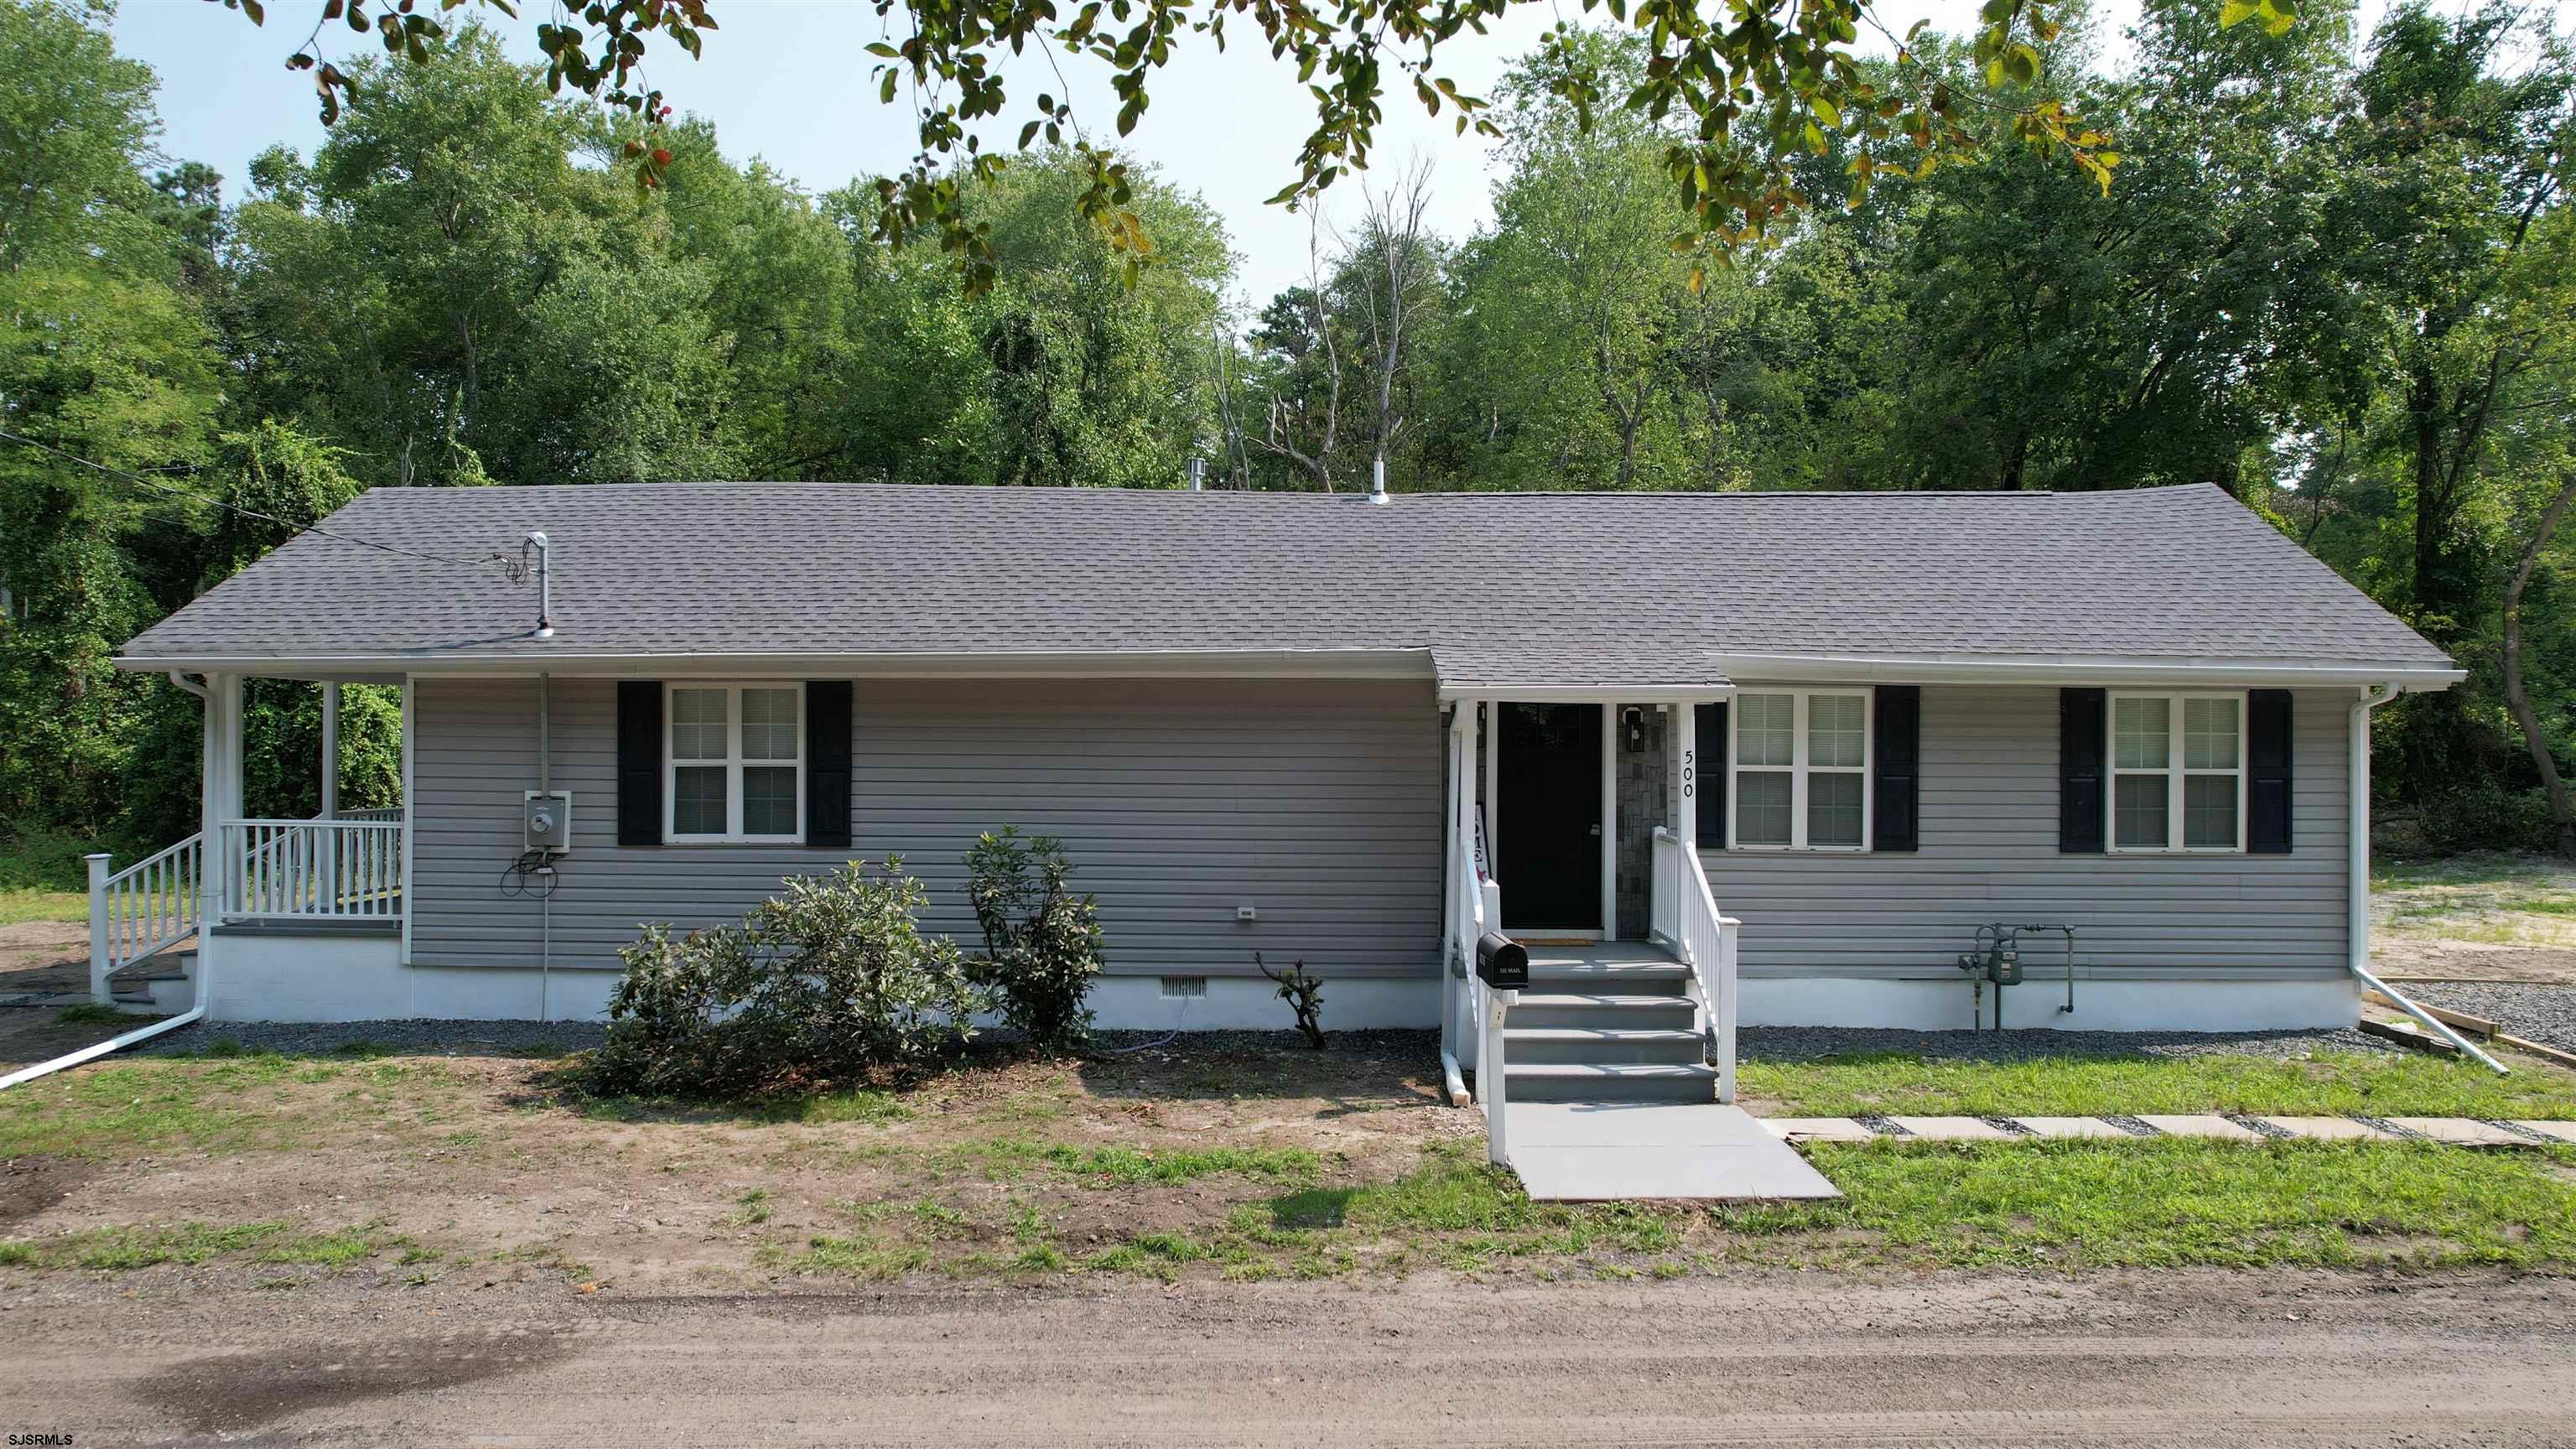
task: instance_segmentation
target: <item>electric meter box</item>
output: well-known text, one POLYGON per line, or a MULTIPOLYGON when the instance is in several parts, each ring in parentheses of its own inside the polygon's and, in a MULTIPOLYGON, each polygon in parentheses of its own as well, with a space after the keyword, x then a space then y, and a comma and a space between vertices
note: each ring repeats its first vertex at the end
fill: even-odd
POLYGON ((568 853, 570 848, 572 796, 570 791, 524 791, 523 848, 527 850, 541 850, 558 855, 568 853))

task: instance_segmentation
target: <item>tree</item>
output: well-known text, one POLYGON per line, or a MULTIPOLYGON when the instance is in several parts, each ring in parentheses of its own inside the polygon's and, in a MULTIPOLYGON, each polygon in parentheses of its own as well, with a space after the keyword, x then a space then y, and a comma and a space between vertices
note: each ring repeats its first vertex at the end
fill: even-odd
MULTIPOLYGON (((1516 441, 1537 445, 1544 456, 1497 457, 1495 467, 1514 479, 1560 476, 1587 486, 1635 487, 1651 423, 1675 432, 1676 325, 1689 307, 1689 260, 1676 255, 1668 239, 1684 222, 1662 177, 1658 131, 1638 118, 1620 113, 1589 127, 1556 96, 1554 77, 1543 61, 1515 71, 1504 84, 1507 173, 1495 188, 1495 229, 1479 240, 1460 300, 1489 379, 1496 442, 1508 417, 1516 441)), ((1643 77, 1644 45, 1599 36, 1587 42, 1583 62, 1620 83, 1643 77)), ((1676 444, 1657 482, 1684 482, 1691 461, 1676 444)))
POLYGON ((2513 389, 2565 335, 2502 319, 2496 306, 2536 225, 2563 196, 2571 145, 2576 145, 2576 70, 2555 37, 2525 35, 2518 10, 2493 2, 2453 22, 2411 2, 2385 18, 2358 86, 2360 109, 2345 126, 2341 159, 2348 181, 2337 212, 2349 231, 2350 281, 2376 310, 2375 329, 2385 339, 2383 363, 2401 400, 2413 517, 2409 601, 2414 622, 2437 642, 2456 643, 2470 630, 2487 553, 2469 524, 2487 432, 2513 389), (2541 62, 2517 77, 2495 70, 2518 35, 2540 44, 2541 62))
POLYGON ((2555 828, 2559 853, 2576 859, 2576 806, 2555 762, 2548 734, 2534 706, 2525 678, 2521 611, 2524 594, 2569 504, 2576 499, 2576 468, 2571 468, 2540 514, 2504 594, 2502 614, 2502 664, 2503 686, 2508 706, 2523 736, 2532 765, 2542 784, 2555 828))
POLYGON ((1340 440, 1342 393, 1345 377, 1341 338, 1342 322, 1327 304, 1329 288, 1322 248, 1321 216, 1309 216, 1308 284, 1281 292, 1261 312, 1252 339, 1266 365, 1267 426, 1261 444, 1269 452, 1292 463, 1322 491, 1334 492, 1332 458, 1340 440))
POLYGON ((0 819, 98 837, 118 823, 121 776, 130 765, 143 718, 165 683, 116 673, 112 649, 186 594, 194 550, 166 542, 193 534, 199 511, 185 495, 130 484, 119 473, 174 479, 203 456, 218 394, 208 335, 182 282, 171 231, 157 224, 142 171, 154 127, 149 70, 115 57, 102 28, 105 12, 0 2, 0 354, 0 466, 0 689, 0 819))
POLYGON ((1373 478, 1383 479, 1390 453, 1407 420, 1396 391, 1421 343, 1426 311, 1435 304, 1441 263, 1436 239, 1427 232, 1425 218, 1430 200, 1430 168, 1418 161, 1383 191, 1365 188, 1361 235, 1344 262, 1339 282, 1348 310, 1361 321, 1367 347, 1364 359, 1369 385, 1373 478))
MULTIPOLYGON (((1876 20, 1862 0, 1747 0, 1716 24, 1691 0, 1584 0, 1649 41, 1644 78, 1615 96, 1582 60, 1578 28, 1560 23, 1544 43, 1562 58, 1560 93, 1587 119, 1606 100, 1655 120, 1686 116, 1665 148, 1665 170, 1698 245, 1726 248, 1767 236, 1808 206, 1796 163, 1844 138, 1861 148, 1859 185, 1975 149, 1960 119, 1971 112, 1992 113, 2019 143, 2070 160, 2107 189, 2119 152, 2059 98, 2036 92, 2043 45, 2058 33, 2059 0, 1993 0, 1983 8, 1972 57, 1981 92, 1915 62, 1908 31, 1892 68, 1874 74, 1849 49, 1876 20)), ((978 292, 992 282, 1000 253, 972 212, 967 181, 989 184, 1005 170, 1007 151, 981 129, 1009 109, 1008 87, 995 61, 1030 50, 1086 56, 1111 69, 1122 137, 1149 108, 1152 73, 1172 63, 1190 33, 1224 44, 1229 20, 1257 27, 1274 60, 1308 82, 1317 113, 1279 202, 1311 198, 1348 171, 1366 168, 1392 71, 1431 115, 1491 133, 1484 100, 1461 92, 1441 68, 1440 46, 1530 0, 1342 0, 1314 9, 1249 0, 1144 0, 1110 9, 1089 4, 1065 19, 1051 0, 978 0, 958 7, 871 0, 889 38, 869 43, 881 101, 910 94, 920 150, 900 176, 879 180, 875 235, 893 243, 930 230, 978 292)), ((606 0, 536 27, 550 87, 569 86, 659 124, 671 111, 641 77, 647 56, 664 45, 699 54, 717 0, 606 0)), ((1135 264, 1158 244, 1132 202, 1136 175, 1115 150, 1088 141, 1066 97, 1040 92, 1023 115, 1017 150, 1042 143, 1080 166, 1079 209, 1135 264)), ((441 24, 402 0, 325 0, 323 20, 288 65, 314 74, 326 124, 366 90, 363 74, 342 71, 317 43, 336 17, 399 60, 425 65, 440 57, 441 24)), ((2294 24, 2294 0, 2227 0, 2226 24, 2259 17, 2273 30, 2294 24)), ((623 146, 644 186, 660 185, 675 153, 643 136, 623 146)), ((244 0, 243 13, 259 24, 263 6, 244 0)))

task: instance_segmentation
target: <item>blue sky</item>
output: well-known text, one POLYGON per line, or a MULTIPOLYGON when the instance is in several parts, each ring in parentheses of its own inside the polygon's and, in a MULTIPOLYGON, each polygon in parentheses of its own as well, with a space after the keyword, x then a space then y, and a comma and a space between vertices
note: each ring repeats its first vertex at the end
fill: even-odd
MULTIPOLYGON (((721 0, 700 63, 673 52, 657 63, 653 77, 678 107, 712 119, 726 153, 738 161, 758 156, 813 191, 900 167, 913 138, 907 112, 878 104, 861 45, 876 35, 875 10, 861 0, 721 0)), ((1173 182, 1199 192, 1222 216, 1242 263, 1240 285, 1259 300, 1304 276, 1308 234, 1306 220, 1264 202, 1291 178, 1296 146, 1310 124, 1309 99, 1290 71, 1240 38, 1223 56, 1208 48, 1155 81, 1154 104, 1127 144, 1173 182)), ((256 29, 238 12, 201 0, 126 0, 114 28, 120 49, 152 65, 161 76, 162 148, 170 157, 205 161, 224 171, 228 196, 238 196, 249 158, 274 142, 310 153, 323 139, 308 81, 281 68, 312 25, 320 0, 267 0, 268 25, 256 29)), ((1446 234, 1462 236, 1490 219, 1488 156, 1476 137, 1454 137, 1448 119, 1430 120, 1408 96, 1389 96, 1377 157, 1381 174, 1418 152, 1434 165, 1433 225, 1446 234)), ((1449 56, 1449 71, 1470 91, 1485 90, 1556 18, 1555 6, 1518 6, 1491 36, 1462 41, 1449 56)), ((1882 0, 1879 11, 1898 30, 1919 14, 1948 29, 1970 24, 1976 0, 1882 0)), ((1078 113, 1106 131, 1115 102, 1097 73, 1069 75, 1078 113)), ((1015 98, 1059 88, 1042 61, 1024 61, 1007 70, 1015 98)), ((2107 0, 2096 7, 2110 36, 2136 14, 2136 0, 2107 0)), ((1327 196, 1326 217, 1351 214, 1358 197, 1344 183, 1327 196)), ((988 139, 1008 144, 1022 118, 1014 115, 988 139)), ((523 4, 524 32, 548 7, 523 4)), ((342 56, 358 38, 335 26, 342 56)), ((2380 0, 2364 0, 2365 19, 2376 17, 2380 0)))

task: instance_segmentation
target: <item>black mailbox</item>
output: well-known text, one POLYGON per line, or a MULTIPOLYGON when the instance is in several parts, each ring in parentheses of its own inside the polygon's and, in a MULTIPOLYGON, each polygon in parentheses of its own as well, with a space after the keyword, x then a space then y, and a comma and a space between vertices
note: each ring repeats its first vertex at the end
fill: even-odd
POLYGON ((1500 990, 1523 990, 1529 986, 1529 960, 1526 947, 1499 933, 1487 932, 1477 942, 1477 975, 1488 987, 1500 990))

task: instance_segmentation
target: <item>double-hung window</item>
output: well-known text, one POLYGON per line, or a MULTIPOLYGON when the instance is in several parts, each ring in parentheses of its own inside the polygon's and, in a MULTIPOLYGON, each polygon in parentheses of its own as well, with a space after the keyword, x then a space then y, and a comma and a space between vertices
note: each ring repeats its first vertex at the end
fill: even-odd
POLYGON ((2112 824, 2108 849, 2114 852, 2235 852, 2244 849, 2245 790, 2244 747, 2245 696, 2240 693, 2112 693, 2109 698, 2112 824))
POLYGON ((1871 696, 1867 691, 1819 691, 1743 692, 1734 699, 1729 781, 1732 804, 1728 846, 1737 849, 1863 850, 1870 836, 1871 696))
POLYGON ((803 839, 804 759, 802 685, 671 685, 666 702, 665 839, 674 842, 799 842, 803 839))

